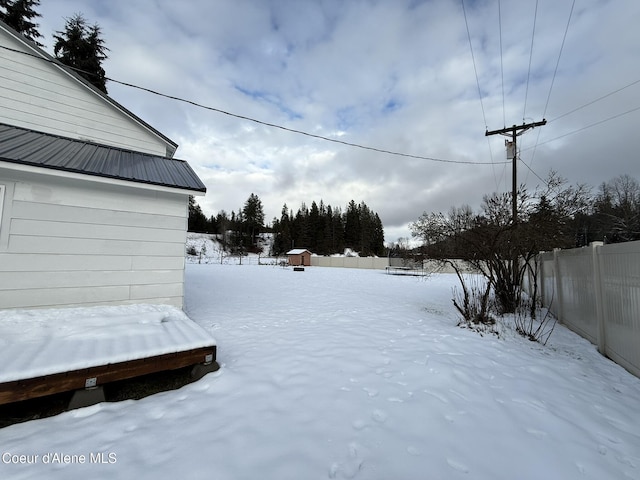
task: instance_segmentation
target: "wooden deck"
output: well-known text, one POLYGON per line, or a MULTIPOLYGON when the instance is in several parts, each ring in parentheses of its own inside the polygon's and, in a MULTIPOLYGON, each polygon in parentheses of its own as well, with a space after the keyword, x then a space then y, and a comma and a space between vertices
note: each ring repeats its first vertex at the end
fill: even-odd
POLYGON ((16 402, 63 392, 90 389, 102 386, 111 382, 128 379, 154 373, 199 365, 212 365, 216 360, 216 346, 210 346, 123 362, 104 365, 26 379, 16 380, 0 383, 0 405, 16 402))

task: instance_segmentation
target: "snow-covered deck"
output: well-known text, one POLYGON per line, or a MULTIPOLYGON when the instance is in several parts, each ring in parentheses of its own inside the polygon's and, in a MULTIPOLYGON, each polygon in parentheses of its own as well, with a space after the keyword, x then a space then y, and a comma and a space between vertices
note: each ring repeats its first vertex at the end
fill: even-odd
POLYGON ((177 308, 163 305, 130 305, 126 306, 94 307, 40 310, 0 310, 0 404, 71 390, 93 386, 155 372, 215 361, 216 343, 212 336, 177 308))

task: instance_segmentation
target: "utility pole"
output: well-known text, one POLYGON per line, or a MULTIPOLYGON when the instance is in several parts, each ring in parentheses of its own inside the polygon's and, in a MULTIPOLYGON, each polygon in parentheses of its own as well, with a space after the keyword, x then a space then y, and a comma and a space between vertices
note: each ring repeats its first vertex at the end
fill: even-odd
POLYGON ((542 126, 546 125, 546 118, 541 121, 527 124, 523 123, 522 125, 514 125, 511 127, 506 127, 502 129, 490 131, 486 131, 485 136, 500 134, 512 137, 511 145, 508 145, 507 154, 507 158, 512 158, 512 219, 514 227, 517 223, 517 141, 517 137, 523 134, 525 131, 538 126, 542 126))
MULTIPOLYGON (((501 134, 512 138, 511 143, 505 141, 507 148, 507 158, 512 158, 512 220, 514 229, 516 228, 518 219, 517 214, 517 155, 517 137, 523 134, 525 131, 535 127, 547 125, 546 119, 541 120, 543 121, 519 125, 514 125, 511 127, 506 127, 502 129, 490 131, 486 130, 485 136, 501 134)), ((518 275, 516 266, 518 260, 514 257, 512 269, 512 281, 514 286, 518 284, 518 275)))

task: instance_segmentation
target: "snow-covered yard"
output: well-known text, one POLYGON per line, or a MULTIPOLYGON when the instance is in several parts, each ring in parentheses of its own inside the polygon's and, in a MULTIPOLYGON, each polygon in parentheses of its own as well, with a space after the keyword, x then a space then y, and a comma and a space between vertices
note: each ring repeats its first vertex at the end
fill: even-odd
POLYGON ((450 298, 455 276, 443 275, 421 278, 386 275, 381 271, 311 268, 299 273, 276 266, 189 264, 186 273, 186 313, 216 338, 221 369, 186 387, 140 400, 101 404, 0 430, 0 478, 74 478, 295 479, 351 478, 366 479, 640 479, 640 380, 598 354, 591 344, 558 326, 546 347, 529 342, 503 328, 502 339, 458 328, 450 298))

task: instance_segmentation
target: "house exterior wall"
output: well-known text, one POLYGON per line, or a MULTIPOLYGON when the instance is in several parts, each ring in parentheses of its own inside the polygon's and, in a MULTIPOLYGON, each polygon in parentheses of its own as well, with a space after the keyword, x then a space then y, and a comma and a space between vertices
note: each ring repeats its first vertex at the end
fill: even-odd
POLYGON ((2 215, 0 221, 0 308, 26 308, 148 303, 183 306, 184 262, 188 209, 188 193, 156 188, 111 184, 103 179, 78 179, 2 168, 0 163, 0 184, 4 193, 2 215))
MULTIPOLYGON (((161 156, 172 156, 176 147, 103 98, 89 87, 56 65, 42 59, 0 48, 0 122, 48 133, 161 156)), ((0 37, 3 45, 13 49, 39 56, 36 50, 19 41, 0 26, 0 37)))

